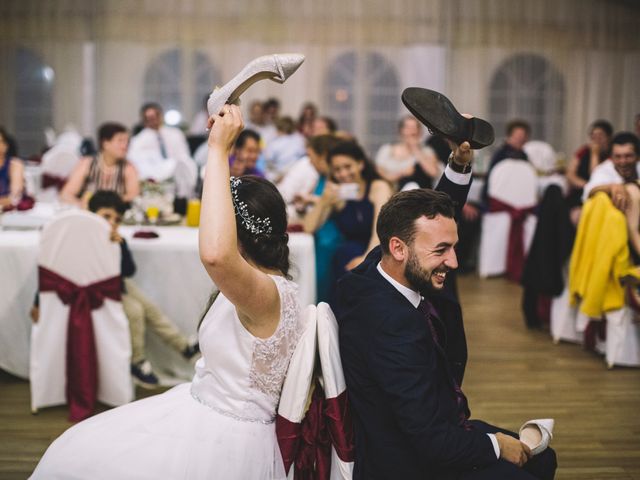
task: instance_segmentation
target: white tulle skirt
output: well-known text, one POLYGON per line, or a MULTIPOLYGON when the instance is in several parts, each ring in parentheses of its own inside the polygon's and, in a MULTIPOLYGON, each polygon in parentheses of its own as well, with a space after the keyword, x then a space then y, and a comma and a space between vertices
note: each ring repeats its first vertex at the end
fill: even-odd
POLYGON ((81 479, 134 479, 138 480, 181 479, 286 479, 281 456, 275 435, 275 426, 237 420, 221 414, 194 400, 190 394, 190 384, 182 384, 160 395, 144 399, 103 413, 75 425, 53 442, 42 458, 31 478, 76 480, 81 479))

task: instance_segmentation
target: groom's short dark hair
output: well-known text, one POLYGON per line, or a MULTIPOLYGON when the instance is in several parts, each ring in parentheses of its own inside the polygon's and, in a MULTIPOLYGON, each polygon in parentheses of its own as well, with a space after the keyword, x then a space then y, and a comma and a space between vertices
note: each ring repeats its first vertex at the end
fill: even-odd
POLYGON ((415 221, 420 217, 424 216, 430 219, 438 215, 454 219, 455 209, 454 204, 449 195, 443 192, 427 189, 416 189, 397 193, 391 197, 381 210, 377 221, 376 230, 383 254, 389 254, 389 240, 394 236, 399 238, 408 245, 412 243, 416 232, 415 221))

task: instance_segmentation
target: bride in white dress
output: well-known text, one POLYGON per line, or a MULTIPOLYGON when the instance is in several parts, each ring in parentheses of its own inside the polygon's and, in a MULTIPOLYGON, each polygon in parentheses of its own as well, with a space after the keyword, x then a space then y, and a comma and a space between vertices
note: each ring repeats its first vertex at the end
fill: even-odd
POLYGON ((220 115, 210 118, 209 151, 203 192, 199 239, 200 258, 220 293, 206 315, 199 330, 199 340, 203 356, 197 363, 193 381, 176 387, 160 395, 131 403, 88 419, 69 429, 49 447, 33 474, 34 479, 252 479, 280 479, 286 477, 275 434, 274 420, 287 367, 301 333, 297 286, 287 279, 288 257, 285 205, 276 188, 265 180, 254 177, 229 178, 228 153, 243 125, 239 107, 226 105, 220 115))

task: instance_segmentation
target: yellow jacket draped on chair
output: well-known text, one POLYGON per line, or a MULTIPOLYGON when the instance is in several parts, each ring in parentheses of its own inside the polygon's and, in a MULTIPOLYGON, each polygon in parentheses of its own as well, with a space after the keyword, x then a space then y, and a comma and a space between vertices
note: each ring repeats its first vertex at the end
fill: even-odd
POLYGON ((619 279, 627 276, 639 277, 638 271, 632 264, 630 259, 626 221, 624 214, 614 206, 609 197, 604 192, 600 192, 586 202, 583 208, 570 261, 569 276, 569 288, 572 305, 581 300, 579 311, 592 318, 600 318, 605 312, 620 309, 624 304, 624 289, 619 279))

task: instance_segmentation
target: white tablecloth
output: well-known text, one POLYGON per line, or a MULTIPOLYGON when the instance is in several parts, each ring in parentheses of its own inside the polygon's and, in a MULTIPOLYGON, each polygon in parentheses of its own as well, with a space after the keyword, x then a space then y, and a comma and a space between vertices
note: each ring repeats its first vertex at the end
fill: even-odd
MULTIPOLYGON (((195 335, 198 322, 214 286, 200 262, 198 252, 198 230, 187 227, 158 227, 154 229, 161 236, 156 239, 137 239, 131 237, 140 227, 121 227, 121 233, 126 238, 133 255, 137 268, 133 279, 147 296, 187 335, 195 335)), ((0 368, 24 378, 28 378, 30 321, 28 313, 37 289, 37 257, 40 231, 0 231, 0 368)), ((291 274, 299 286, 300 301, 304 305, 315 303, 315 258, 312 235, 296 233, 290 234, 291 274)), ((173 377, 188 379, 193 375, 193 366, 150 333, 147 337, 147 348, 148 358, 157 369, 173 377)))

